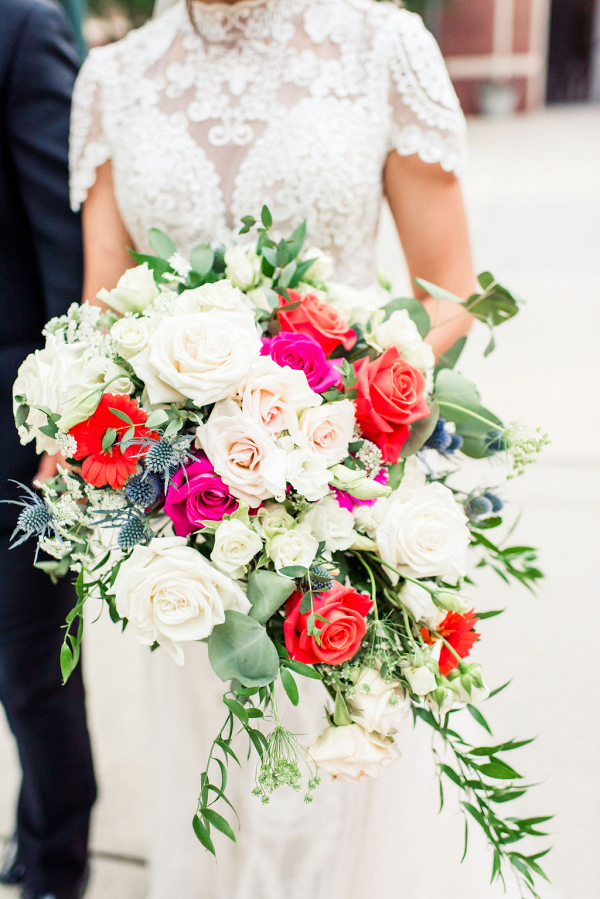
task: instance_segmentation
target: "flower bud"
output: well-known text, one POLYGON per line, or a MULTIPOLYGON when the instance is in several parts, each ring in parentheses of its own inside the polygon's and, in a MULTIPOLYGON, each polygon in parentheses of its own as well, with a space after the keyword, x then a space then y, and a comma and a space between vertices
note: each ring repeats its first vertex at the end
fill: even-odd
POLYGON ((369 478, 365 474, 363 470, 354 470, 340 464, 331 467, 330 472, 332 479, 330 482, 333 486, 348 493, 356 499, 367 500, 390 496, 391 489, 386 485, 369 478))
POLYGON ((71 400, 65 405, 61 416, 57 423, 59 430, 67 432, 76 425, 90 418, 97 409, 102 397, 102 389, 98 389, 91 391, 87 391, 71 400))
POLYGON ((433 601, 438 608, 448 611, 453 611, 464 615, 468 609, 468 605, 466 601, 457 594, 448 592, 441 592, 433 595, 433 601))
POLYGON ((435 690, 437 685, 435 676, 432 670, 426 664, 421 666, 405 668, 403 672, 410 685, 412 692, 419 696, 424 696, 435 690))

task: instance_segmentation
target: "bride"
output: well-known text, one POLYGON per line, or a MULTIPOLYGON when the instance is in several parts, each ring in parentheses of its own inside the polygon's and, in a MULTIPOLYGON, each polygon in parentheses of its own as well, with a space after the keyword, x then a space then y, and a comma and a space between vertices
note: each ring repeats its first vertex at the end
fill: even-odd
MULTIPOLYGON (((412 276, 420 276, 466 298, 476 288, 458 174, 465 155, 465 122, 435 42, 418 17, 389 2, 370 0, 238 0, 230 3, 182 0, 176 6, 114 45, 92 51, 81 72, 74 97, 71 152, 73 205, 83 207, 86 270, 84 298, 93 301, 100 288, 112 288, 131 261, 126 247, 148 252, 147 229, 157 227, 171 235, 183 255, 203 242, 229 242, 237 235, 241 216, 258 213, 265 202, 273 214, 275 229, 287 234, 305 218, 308 222, 308 241, 333 257, 337 282, 363 289, 375 283, 375 240, 383 192, 388 199, 412 276)), ((440 865, 409 883, 407 851, 412 829, 428 831, 419 853, 442 857, 446 831, 432 829, 435 809, 420 802, 431 771, 419 779, 423 763, 401 762, 403 782, 386 777, 386 785, 323 784, 309 810, 295 794, 276 796, 266 809, 251 794, 250 764, 233 785, 242 824, 237 846, 218 844, 218 865, 194 840, 191 823, 210 736, 223 717, 220 688, 208 664, 205 645, 192 644, 181 670, 160 650, 147 658, 148 716, 148 809, 153 899, 352 899, 374 885, 386 895, 417 899, 438 895, 440 865)), ((417 292, 431 313, 433 350, 439 355, 469 328, 469 319, 417 292)), ((317 686, 310 716, 289 708, 285 723, 298 734, 314 735, 320 728, 322 697, 317 686)), ((453 873, 443 887, 446 897, 479 895, 458 871, 458 839, 447 852, 453 873)))

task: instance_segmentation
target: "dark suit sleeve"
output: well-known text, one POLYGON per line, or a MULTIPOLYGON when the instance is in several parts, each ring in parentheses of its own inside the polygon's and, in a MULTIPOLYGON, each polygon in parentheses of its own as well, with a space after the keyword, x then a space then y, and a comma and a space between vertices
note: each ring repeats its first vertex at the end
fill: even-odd
POLYGON ((7 118, 11 154, 17 175, 17 185, 29 220, 44 297, 46 317, 62 314, 72 302, 80 302, 82 283, 82 251, 80 218, 69 207, 68 164, 69 122, 72 91, 78 68, 78 59, 68 23, 63 11, 52 3, 44 2, 34 7, 24 23, 15 52, 8 97, 7 118))

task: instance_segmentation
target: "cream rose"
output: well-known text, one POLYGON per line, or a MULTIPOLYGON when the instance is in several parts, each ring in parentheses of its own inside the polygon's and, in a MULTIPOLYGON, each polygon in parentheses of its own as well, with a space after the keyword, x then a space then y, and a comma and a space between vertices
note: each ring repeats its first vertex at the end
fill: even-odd
POLYGON ((246 573, 248 564, 262 549, 262 541, 259 535, 240 520, 234 518, 221 522, 215 533, 214 547, 211 553, 211 559, 218 568, 236 579, 243 577, 246 573))
POLYGON ((186 290, 178 296, 173 309, 173 314, 193 314, 214 309, 220 309, 226 311, 246 311, 248 307, 243 294, 238 288, 233 286, 230 280, 224 280, 208 283, 194 289, 186 290))
POLYGON ((277 570, 290 566, 297 565, 308 568, 314 559, 318 548, 318 542, 311 533, 307 525, 299 524, 294 528, 275 535, 269 540, 267 551, 269 557, 273 562, 277 570))
POLYGON ((355 686, 355 693, 353 697, 346 700, 350 714, 354 722, 359 724, 366 730, 370 732, 377 731, 381 736, 385 736, 396 731, 401 721, 406 715, 410 708, 410 699, 398 681, 393 680, 388 682, 382 678, 377 668, 367 667, 362 670, 355 686))
MULTIPOLYGON (((467 524, 468 520, 455 500, 451 490, 440 483, 431 483, 402 495, 400 491, 388 500, 383 521, 377 529, 375 537, 381 558, 395 569, 413 578, 441 577, 448 581, 455 581, 466 575, 466 552, 470 542, 470 534, 467 524)), ((399 576, 387 568, 387 573, 393 583, 397 583, 399 576)))
POLYGON ((129 360, 136 374, 146 383, 149 400, 152 404, 180 402, 189 397, 199 406, 216 402, 237 391, 253 362, 260 354, 261 344, 251 312, 227 312, 216 309, 208 312, 164 318, 150 338, 146 349, 129 360))
POLYGON ((368 732, 358 723, 337 727, 327 727, 308 749, 308 753, 319 767, 329 772, 333 778, 351 782, 356 782, 368 777, 378 777, 384 769, 390 767, 393 761, 400 757, 400 752, 397 746, 386 738, 368 732))
POLYGON ((336 499, 332 496, 327 496, 314 504, 301 516, 301 521, 309 525, 312 534, 318 542, 324 541, 326 549, 331 552, 341 551, 349 549, 356 537, 356 533, 354 529, 354 517, 352 512, 340 506, 336 499))
POLYGON ((425 696, 435 690, 437 686, 435 675, 431 669, 425 665, 414 665, 402 670, 409 683, 412 692, 419 696, 425 696))
POLYGON ((280 366, 267 355, 255 361, 249 371, 242 392, 242 410, 246 412, 270 434, 277 437, 282 431, 298 428, 298 416, 303 410, 320 405, 322 401, 321 396, 310 389, 305 372, 280 366))
POLYGON ((319 501, 329 493, 330 474, 323 459, 305 447, 301 447, 287 452, 285 457, 286 471, 286 477, 296 491, 311 502, 319 501))
POLYGON ((216 405, 207 423, 197 429, 197 443, 206 453, 214 469, 228 486, 232 494, 253 508, 259 505, 261 501, 274 497, 281 500, 285 497, 286 483, 286 455, 265 431, 248 413, 242 412, 232 400, 216 405))
POLYGON ((184 661, 183 643, 200 640, 209 636, 215 626, 224 622, 227 609, 247 614, 251 607, 241 588, 229 577, 215 568, 196 550, 186 545, 186 538, 170 537, 166 538, 154 538, 148 546, 136 546, 131 556, 122 563, 112 589, 119 614, 132 622, 140 643, 151 646, 156 642, 165 648, 179 665, 184 661))
POLYGON ((136 267, 128 269, 120 278, 116 287, 109 291, 103 288, 96 294, 97 298, 116 311, 122 314, 129 312, 141 313, 158 297, 160 292, 155 282, 153 272, 149 269, 148 264, 144 263, 136 267))
POLYGON ((295 520, 293 516, 288 513, 284 505, 280 503, 266 503, 259 509, 254 521, 254 525, 257 531, 264 539, 269 540, 275 536, 284 533, 294 526, 295 520))
POLYGON ((379 348, 384 350, 394 345, 408 363, 425 372, 435 366, 435 357, 432 347, 424 342, 416 325, 410 317, 406 309, 395 310, 387 320, 376 327, 373 336, 379 348))
MULTIPOLYGON (((29 355, 20 366, 13 388, 13 397, 25 396, 30 409, 27 420, 29 431, 24 428, 20 429, 19 433, 22 445, 36 439, 36 453, 46 452, 54 454, 60 451, 54 438, 49 437, 41 432, 40 428, 47 424, 46 415, 32 406, 45 406, 61 416, 69 402, 81 394, 81 375, 84 365, 82 357, 88 348, 85 343, 67 344, 61 338, 51 334, 47 338, 45 348, 29 355)), ((14 402, 15 413, 18 404, 14 402)))
POLYGON ((353 512, 356 530, 366 533, 370 538, 374 538, 377 530, 385 515, 388 500, 384 498, 377 500, 373 505, 358 505, 354 507, 353 512))
POLYGON ((339 283, 328 283, 327 299, 338 311, 347 322, 354 323, 366 324, 371 314, 389 301, 389 294, 377 284, 365 289, 359 290, 339 283))
POLYGON ((110 334, 116 345, 119 355, 126 360, 139 353, 147 346, 150 334, 158 325, 160 317, 146 318, 137 318, 130 315, 120 319, 112 326, 110 334))
POLYGON ((342 400, 334 403, 321 405, 315 408, 308 409, 300 416, 300 430, 304 440, 299 444, 308 446, 316 455, 322 458, 328 467, 342 461, 348 454, 348 445, 352 440, 355 424, 355 415, 354 404, 348 400, 342 400))
POLYGON ((99 388, 106 388, 108 392, 118 394, 128 394, 134 391, 134 386, 126 370, 110 359, 104 356, 97 356, 85 363, 81 371, 80 384, 82 389, 90 391, 99 388))
POLYGON ((244 290, 248 290, 256 285, 259 277, 261 261, 252 248, 245 248, 241 246, 237 246, 230 249, 225 252, 226 276, 234 286, 244 290))

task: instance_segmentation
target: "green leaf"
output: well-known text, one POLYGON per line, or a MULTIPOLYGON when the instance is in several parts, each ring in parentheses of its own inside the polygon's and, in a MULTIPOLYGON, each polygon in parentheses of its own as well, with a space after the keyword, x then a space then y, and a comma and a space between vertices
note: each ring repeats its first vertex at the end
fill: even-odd
POLYGON ((486 776, 494 779, 507 780, 519 779, 522 777, 513 768, 504 762, 498 759, 494 759, 494 760, 479 766, 477 766, 480 772, 486 776))
POLYGON ((296 271, 288 286, 291 288, 295 288, 303 279, 305 275, 310 269, 316 260, 316 258, 312 258, 307 260, 297 263, 296 271))
POLYGON ((50 423, 39 428, 40 432, 53 439, 58 432, 58 427, 54 422, 50 422, 50 423))
POLYGON ((441 408, 441 413, 446 420, 460 422, 470 417, 469 412, 477 412, 480 404, 478 391, 473 382, 448 367, 439 371, 435 381, 435 397, 441 408), (459 405, 460 409, 452 408, 459 405))
POLYGON ((214 855, 216 856, 215 848, 208 830, 199 817, 195 814, 193 821, 193 829, 197 838, 204 847, 206 849, 214 855))
POLYGON ((236 837, 229 823, 219 814, 214 809, 208 808, 202 808, 200 811, 201 815, 213 826, 222 833, 226 835, 231 841, 236 842, 236 837))
POLYGON ((461 776, 453 769, 449 766, 445 764, 440 764, 440 770, 451 780, 458 786, 462 788, 463 782, 461 776))
POLYGON ((208 639, 209 659, 214 671, 221 680, 228 681, 235 678, 245 686, 265 686, 273 682, 279 670, 279 657, 276 649, 263 626, 253 618, 236 611, 229 610, 225 614, 225 623, 216 626, 208 639))
POLYGON ((463 301, 460 297, 430 282, 420 278, 415 278, 415 283, 424 290, 431 296, 438 300, 455 302, 462 305, 463 301))
POLYGON ((295 672, 300 675, 314 679, 321 680, 322 678, 319 672, 309 665, 293 660, 291 660, 286 663, 286 667, 288 667, 295 672))
POLYGON ((477 616, 479 620, 484 620, 495 617, 503 613, 505 609, 495 610, 481 613, 478 611, 477 616))
POLYGON ((314 595, 312 591, 307 591, 303 596, 301 602, 300 610, 300 614, 303 615, 309 612, 313 605, 313 599, 314 595))
POLYGON ((149 415, 144 424, 144 426, 150 429, 160 428, 164 427, 169 420, 169 416, 165 410, 156 410, 149 415))
POLYGON ((288 244, 283 238, 277 246, 276 255, 276 263, 277 267, 284 268, 290 261, 290 252, 288 244))
POLYGON ((297 685, 293 676, 287 668, 281 666, 280 673, 283 686, 288 697, 294 706, 298 706, 299 702, 299 693, 297 685))
POLYGON ((120 410, 115 408, 109 407, 109 411, 113 414, 118 418, 123 421, 130 426, 134 426, 134 423, 128 414, 120 410))
POLYGON ((236 700, 226 696, 223 697, 223 701, 234 715, 241 721, 243 725, 248 725, 249 720, 247 711, 243 705, 236 700))
POLYGON ((113 428, 108 428, 104 434, 102 441, 102 448, 104 452, 108 452, 108 451, 114 444, 118 436, 117 430, 113 428))
POLYGON ((467 337, 463 336, 456 341, 443 355, 439 360, 436 366, 436 373, 443 369, 453 369, 458 361, 467 342, 467 337))
POLYGON ((393 312, 406 309, 411 319, 417 328, 421 337, 425 338, 430 330, 430 318, 423 304, 414 298, 398 298, 392 300, 382 307, 386 314, 385 320, 389 319, 393 312))
POLYGON ((17 428, 23 427, 29 415, 30 409, 29 405, 25 404, 22 404, 17 407, 15 418, 15 424, 17 428))
POLYGON ((336 726, 342 726, 349 725, 353 723, 351 718, 345 701, 341 692, 339 690, 336 695, 334 714, 334 722, 336 726))
POLYGON ((296 259, 305 241, 307 224, 305 220, 295 229, 291 237, 288 241, 288 245, 291 258, 296 259))
POLYGON ((307 570, 305 567, 296 565, 297 566, 287 566, 279 569, 279 573, 289 578, 297 578, 301 577, 305 575, 307 570))
POLYGON ((129 248, 128 251, 134 261, 139 264, 147 263, 148 267, 153 271, 154 275, 155 281, 159 281, 165 273, 171 271, 171 265, 164 259, 154 256, 138 253, 129 248))
POLYGON ((400 485, 404 473, 405 463, 402 458, 398 463, 390 466, 389 471, 389 475, 387 484, 392 491, 397 489, 400 485))
POLYGON ((60 653, 60 663, 63 679, 63 683, 67 682, 75 666, 74 661, 73 654, 68 644, 65 642, 62 646, 60 653))
POLYGON ((438 403, 435 400, 430 402, 429 406, 430 410, 429 415, 425 418, 414 422, 410 427, 410 435, 403 446, 400 454, 401 458, 405 459, 413 455, 419 451, 433 433, 439 419, 440 411, 438 403))
POLYGON ((167 260, 177 251, 176 245, 169 236, 159 229, 153 228, 148 231, 148 241, 154 253, 162 259, 167 260))
POLYGON ((273 223, 272 215, 269 208, 264 204, 261 213, 261 220, 264 227, 268 230, 272 227, 273 223))
POLYGON ((202 244, 194 247, 190 255, 190 261, 193 271, 197 272, 201 277, 205 277, 211 270, 214 262, 214 250, 209 244, 202 244))
POLYGON ((482 713, 474 706, 469 704, 466 707, 472 716, 488 733, 493 734, 490 727, 482 713))
POLYGON ((277 573, 263 569, 257 569, 249 575, 247 596, 252 606, 250 617, 261 624, 265 624, 297 588, 294 581, 277 573))

